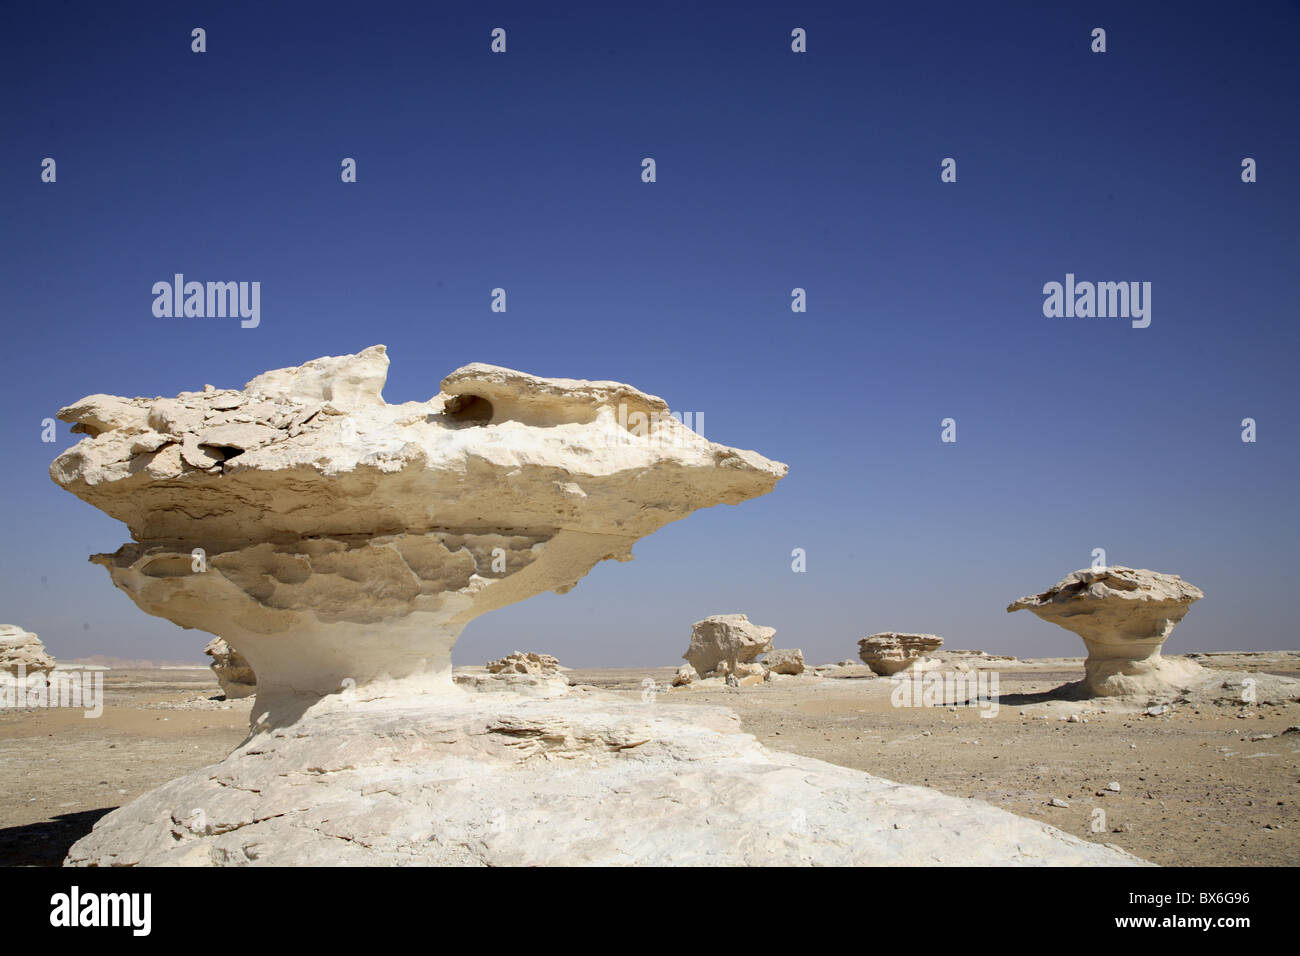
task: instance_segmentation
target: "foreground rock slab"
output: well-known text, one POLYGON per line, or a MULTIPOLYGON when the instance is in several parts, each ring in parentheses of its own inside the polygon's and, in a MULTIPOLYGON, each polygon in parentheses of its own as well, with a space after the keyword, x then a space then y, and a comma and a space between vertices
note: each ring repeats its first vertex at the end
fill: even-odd
POLYGON ((1178 622, 1187 614, 1191 604, 1205 595, 1176 575, 1112 565, 1104 569, 1084 569, 1072 573, 1044 592, 1023 597, 1008 606, 1007 611, 1029 610, 1041 618, 1080 635, 1088 651, 1084 681, 1075 689, 1082 695, 1101 697, 1146 695, 1182 690, 1208 678, 1204 668, 1189 660, 1173 660, 1162 657, 1161 648, 1178 622))
POLYGON ((575 692, 560 699, 531 699, 496 693, 489 713, 478 695, 369 703, 364 716, 340 698, 322 702, 293 727, 258 732, 223 762, 177 779, 105 817, 68 854, 73 865, 865 865, 1139 865, 1140 860, 1114 848, 1085 841, 978 801, 951 797, 926 788, 902 785, 820 761, 765 749, 740 730, 735 714, 718 708, 641 703, 575 692))

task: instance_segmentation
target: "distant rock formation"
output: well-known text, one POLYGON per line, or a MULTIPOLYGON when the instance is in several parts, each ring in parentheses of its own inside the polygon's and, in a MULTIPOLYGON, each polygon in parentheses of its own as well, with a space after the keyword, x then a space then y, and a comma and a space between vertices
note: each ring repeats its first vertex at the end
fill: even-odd
POLYGON ((1173 690, 1205 680, 1206 670, 1192 661, 1164 659, 1160 653, 1164 642, 1195 601, 1203 597, 1203 592, 1175 575, 1117 566, 1101 569, 1085 569, 1074 572, 1044 592, 1021 598, 1008 606, 1007 611, 1029 610, 1039 617, 1076 633, 1083 639, 1088 652, 1081 692, 1098 697, 1141 695, 1173 690))
POLYGON ((743 669, 742 665, 754 662, 762 655, 772 650, 772 639, 776 632, 774 628, 752 624, 744 614, 712 615, 693 624, 689 648, 682 656, 701 678, 713 676, 751 676, 755 673, 762 674, 762 669, 743 669))
POLYGON ((257 683, 254 670, 243 657, 222 639, 218 637, 212 639, 204 649, 204 653, 212 658, 211 667, 226 698, 232 700, 251 696, 257 692, 257 683))
POLYGON ((904 670, 913 669, 924 664, 926 654, 938 650, 944 641, 936 635, 892 632, 882 632, 859 639, 859 658, 880 676, 889 676, 904 670))
POLYGON ((769 672, 784 675, 798 675, 803 673, 806 668, 802 649, 795 649, 775 649, 765 655, 762 663, 769 672))
POLYGON ((13 680, 22 675, 25 679, 39 675, 44 680, 56 667, 55 661, 48 653, 36 634, 27 631, 15 625, 0 625, 0 674, 13 680))
POLYGON ((507 673, 547 675, 559 673, 560 667, 558 659, 551 655, 517 651, 499 659, 488 662, 485 666, 487 671, 494 674, 507 673))

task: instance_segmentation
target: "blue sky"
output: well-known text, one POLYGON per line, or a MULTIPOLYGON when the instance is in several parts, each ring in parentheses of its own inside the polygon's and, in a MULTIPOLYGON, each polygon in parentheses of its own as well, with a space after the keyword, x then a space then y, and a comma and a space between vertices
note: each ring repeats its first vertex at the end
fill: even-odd
POLYGON ((601 565, 567 596, 544 595, 473 622, 455 651, 458 664, 528 648, 580 665, 669 665, 685 650, 691 622, 712 613, 745 612, 818 661, 854 656, 858 637, 884 629, 936 632, 950 645, 1038 657, 1082 652, 1074 635, 1004 607, 1106 553, 1110 562, 1182 574, 1207 593, 1176 631, 1168 650, 1294 648, 1297 303, 1299 299, 1300 5, 648 4, 266 4, 0 4, 0 274, 4 295, 0 620, 37 631, 54 654, 196 659, 206 638, 143 614, 85 557, 127 541, 126 528, 53 485, 46 468, 72 437, 42 443, 41 420, 87 393, 169 395, 207 383, 238 387, 259 372, 382 342, 390 348, 389 401, 426 400, 451 369, 478 360, 544 375, 623 380, 704 417, 706 436, 790 463, 790 476, 763 500, 700 512, 638 543, 635 563, 601 565), (237 320, 154 318, 150 288, 178 271, 193 279, 261 281, 262 325, 242 330, 237 320), (1070 272, 1082 280, 1152 282, 1152 323, 1044 316, 1042 286, 1070 272), (508 312, 489 312, 492 288, 507 289, 508 312), (341 158, 357 159, 358 182, 340 182, 341 158), (507 53, 489 52, 492 28, 507 29, 507 53), (792 28, 807 29, 808 53, 790 52, 792 28), (1258 161, 1258 183, 1241 182, 1242 157, 1258 161), (207 30, 207 53, 190 52, 191 28, 207 30), (1092 28, 1107 29, 1107 53, 1090 52, 1092 28), (957 443, 940 443, 942 418, 957 420, 957 443), (807 289, 808 312, 791 313, 792 288, 807 289), (40 182, 42 158, 57 160, 57 183, 40 182), (957 183, 939 181, 944 157, 957 159, 957 183), (807 549, 807 573, 791 572, 792 548, 807 549), (1242 418, 1257 420, 1258 442, 1240 441, 1242 418), (641 182, 642 158, 657 160, 657 183, 641 182))

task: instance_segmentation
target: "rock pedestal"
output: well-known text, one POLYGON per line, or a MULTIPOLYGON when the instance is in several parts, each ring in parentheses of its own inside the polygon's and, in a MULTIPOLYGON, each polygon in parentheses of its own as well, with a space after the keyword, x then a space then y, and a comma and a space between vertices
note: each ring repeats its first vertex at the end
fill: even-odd
POLYGON ((1191 661, 1163 659, 1160 650, 1177 623, 1204 593, 1175 575, 1117 566, 1102 569, 1084 569, 1072 573, 1045 592, 1023 597, 1008 606, 1008 613, 1024 609, 1081 636, 1087 649, 1084 680, 1079 690, 1089 696, 1131 696, 1165 692, 1206 678, 1205 669, 1191 661))

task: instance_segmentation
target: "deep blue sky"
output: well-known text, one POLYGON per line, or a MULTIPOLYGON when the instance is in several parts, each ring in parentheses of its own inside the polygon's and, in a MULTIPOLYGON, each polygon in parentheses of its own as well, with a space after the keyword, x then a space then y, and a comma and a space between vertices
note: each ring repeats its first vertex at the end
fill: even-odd
POLYGON ((634 564, 602 564, 568 596, 544 595, 474 622, 456 649, 458 664, 528 648, 586 665, 674 663, 695 619, 742 610, 818 661, 854 656, 858 637, 885 629, 937 632, 951 645, 1034 656, 1081 653, 1077 637, 1004 606, 1087 564, 1098 546, 1112 562, 1178 573, 1207 592, 1172 638, 1168 650, 1295 648, 1298 299, 1300 295, 1300 8, 1295 4, 732 4, 389 4, 160 3, 0 5, 0 274, 3 303, 0 619, 38 632, 53 653, 195 659, 207 637, 143 615, 86 556, 124 543, 127 529, 52 484, 47 465, 72 439, 41 443, 40 421, 87 393, 169 395, 207 383, 237 387, 259 372, 385 342, 390 351, 389 401, 427 399, 450 369, 478 360, 544 375, 624 380, 703 417, 706 436, 790 463, 790 476, 766 499, 701 512, 637 544, 634 564), (261 281, 262 326, 246 331, 233 320, 154 318, 150 286, 177 271, 193 279, 261 281), (1041 286, 1069 272, 1090 280, 1152 282, 1152 326, 1138 331, 1121 319, 1045 319, 1041 286), (342 157, 357 158, 359 183, 340 183, 342 157), (489 312, 489 292, 507 288, 509 312, 489 312), (807 29, 809 53, 790 52, 791 28, 807 29), (957 419, 957 444, 939 442, 941 418, 957 419), (808 573, 790 572, 791 548, 807 548, 808 573), (808 313, 789 311, 793 287, 808 289, 808 313), (958 183, 940 183, 942 158, 958 160, 958 183), (495 26, 507 29, 508 53, 488 52, 495 26), (208 53, 189 52, 194 26, 207 29, 208 53), (1258 160, 1259 182, 1240 182, 1244 156, 1258 160), (1108 53, 1089 52, 1095 26, 1107 29, 1108 53), (658 161, 658 183, 640 182, 644 156, 658 161), (1245 416, 1258 420, 1258 443, 1239 440, 1245 416), (45 156, 57 160, 57 184, 39 181, 45 156))

